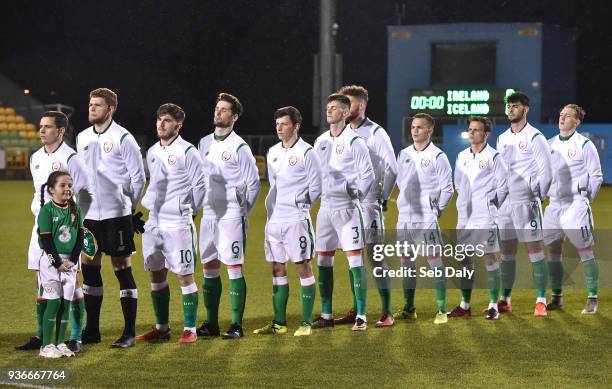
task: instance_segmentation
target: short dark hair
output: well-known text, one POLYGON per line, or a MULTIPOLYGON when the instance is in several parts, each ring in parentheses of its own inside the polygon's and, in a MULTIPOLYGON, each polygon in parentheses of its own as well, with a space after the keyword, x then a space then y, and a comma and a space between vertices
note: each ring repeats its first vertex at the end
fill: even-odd
POLYGON ((167 114, 171 116, 179 123, 183 123, 184 119, 185 119, 186 115, 183 109, 177 105, 172 103, 167 103, 160 106, 157 111, 157 118, 162 118, 160 117, 167 114))
POLYGON ((329 95, 326 102, 328 105, 330 102, 337 101, 344 105, 345 105, 350 108, 351 104, 350 100, 345 95, 338 93, 334 93, 330 95, 329 95))
POLYGON ((482 123, 484 126, 484 131, 487 132, 491 132, 492 130, 492 124, 489 118, 485 117, 477 116, 473 116, 469 118, 469 123, 473 122, 474 121, 482 123))
POLYGON ((339 91, 338 93, 348 96, 351 96, 363 99, 367 104, 368 100, 368 91, 363 86, 355 85, 346 85, 348 86, 343 86, 339 91))
POLYGON ((564 108, 569 108, 573 109, 576 113, 577 118, 578 118, 582 123, 586 114, 585 110, 580 106, 576 104, 568 104, 563 107, 564 108))
POLYGON ((107 88, 99 88, 92 91, 91 91, 89 95, 90 99, 94 97, 103 98, 104 98, 105 101, 107 105, 112 106, 116 108, 118 105, 118 98, 116 93, 111 90, 107 88))
POLYGON ((230 103, 232 107, 232 113, 241 116, 243 112, 243 107, 239 100, 234 96, 228 93, 221 92, 218 96, 216 102, 217 103, 220 101, 224 101, 230 103))
POLYGON ((418 118, 425 119, 429 124, 431 128, 435 127, 435 122, 434 118, 430 115, 426 113, 416 113, 412 118, 412 119, 416 119, 418 118))
POLYGON ((42 113, 40 117, 41 119, 44 117, 49 117, 54 119, 55 124, 58 129, 63 127, 64 128, 68 131, 68 127, 69 123, 68 117, 62 112, 58 111, 47 111, 43 113, 42 113))
POLYGON ((518 102, 523 105, 528 107, 530 103, 530 99, 529 98, 525 93, 519 91, 515 91, 517 92, 514 92, 508 96, 507 97, 507 103, 514 103, 518 102))
POLYGON ((275 120, 284 116, 289 116, 290 119, 293 125, 302 123, 302 117, 300 111, 296 108, 292 106, 286 106, 288 107, 283 107, 276 110, 274 114, 274 118, 275 120))

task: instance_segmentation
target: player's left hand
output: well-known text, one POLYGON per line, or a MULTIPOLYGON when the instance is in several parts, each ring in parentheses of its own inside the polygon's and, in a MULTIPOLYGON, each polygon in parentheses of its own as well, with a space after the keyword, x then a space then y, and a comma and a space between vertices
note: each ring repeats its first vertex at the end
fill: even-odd
POLYGON ((74 268, 74 263, 70 261, 64 261, 66 262, 62 262, 62 263, 58 269, 61 272, 66 272, 70 271, 73 266, 74 268))
POLYGON ((388 208, 388 200, 383 200, 381 203, 381 205, 383 212, 387 212, 388 208))
POLYGON ((143 214, 140 211, 134 214, 135 210, 132 213, 132 224, 135 232, 140 234, 145 232, 144 226, 145 224, 144 220, 142 218, 143 214))

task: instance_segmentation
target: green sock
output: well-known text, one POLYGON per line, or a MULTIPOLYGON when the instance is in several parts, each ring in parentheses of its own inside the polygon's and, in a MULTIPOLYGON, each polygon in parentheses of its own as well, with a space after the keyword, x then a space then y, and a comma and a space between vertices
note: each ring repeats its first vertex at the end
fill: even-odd
POLYGON ((541 298, 546 297, 546 291, 548 279, 548 275, 547 262, 545 258, 541 260, 536 262, 532 262, 532 272, 534 288, 536 289, 536 297, 541 298))
MULTIPOLYGON (((332 299, 334 283, 333 271, 333 267, 328 267, 318 266, 319 272, 319 291, 321 299, 322 305, 322 314, 332 314, 332 299)), ((351 285, 351 290, 353 289, 351 285)))
POLYGON ((46 301, 46 306, 43 318, 42 328, 43 326, 42 346, 44 347, 52 343, 55 336, 55 331, 54 331, 57 319, 57 315, 61 304, 61 299, 50 299, 46 301))
POLYGON ((380 296, 381 302, 382 313, 391 313, 391 301, 390 284, 390 280, 388 276, 384 277, 376 277, 375 279, 377 286, 378 291, 380 296))
POLYGON ((437 299, 438 312, 446 312, 446 294, 447 296, 446 289, 446 277, 444 275, 435 278, 436 299, 437 299))
POLYGON ((232 312, 232 323, 242 325, 242 322, 246 299, 247 290, 244 276, 236 279, 229 279, 229 285, 230 301, 232 312))
POLYGON ((461 301, 466 303, 470 304, 471 301, 472 289, 461 289, 461 301))
POLYGON ((56 326, 57 332, 55 342, 56 345, 59 345, 60 343, 64 343, 67 326, 69 322, 68 318, 69 314, 70 306, 70 301, 61 298, 60 308, 57 317, 57 321, 56 326))
POLYGON ((195 292, 182 295, 183 306, 184 322, 184 327, 190 328, 194 328, 196 325, 198 305, 198 295, 197 291, 195 292))
POLYGON ((42 298, 43 297, 37 297, 36 303, 36 307, 37 329, 37 335, 41 340, 43 336, 43 318, 45 311, 47 303, 47 300, 42 298))
POLYGON ((156 319, 156 324, 162 325, 169 324, 169 312, 170 290, 168 285, 165 288, 158 291, 151 291, 151 295, 153 304, 154 311, 156 319))
POLYGON ((549 261, 549 271, 551 282, 552 294, 558 296, 562 295, 563 268, 563 265, 561 261, 549 261))
MULTIPOLYGON (((404 305, 403 310, 407 312, 413 310, 415 307, 414 303, 416 287, 416 277, 406 277, 408 276, 402 278, 403 293, 404 299, 404 305)), ((403 266, 404 268, 409 269, 416 269, 413 262, 411 262, 410 266, 403 266)), ((414 272, 410 274, 415 274, 414 272)))
POLYGON ((582 261, 584 274, 585 276, 587 289, 589 297, 596 297, 598 292, 598 283, 599 269, 597 260, 594 258, 591 259, 583 262, 582 261))
POLYGON ((80 299, 71 301, 70 306, 69 314, 70 328, 70 340, 81 340, 82 328, 83 323, 84 303, 84 299, 82 298, 80 299))
POLYGON ((355 295, 356 303, 356 315, 366 315, 366 300, 367 296, 366 279, 363 274, 364 266, 358 266, 350 269, 351 274, 352 272, 354 282, 353 283, 353 287, 355 295))
MULTIPOLYGON (((471 298, 473 286, 473 274, 472 277, 463 276, 460 281, 461 293, 461 297, 462 301, 469 304, 471 302, 471 298)), ((462 270, 466 273, 465 270, 469 270, 473 271, 474 267, 472 263, 468 263, 470 264, 465 264, 462 270)))
POLYGON ((221 293, 222 295, 222 284, 220 276, 213 278, 204 278, 203 291, 204 304, 207 312, 207 322, 211 327, 215 328, 219 328, 218 319, 218 315, 221 293))
POLYGON ((512 288, 515 281, 516 273, 516 260, 501 260, 501 283, 503 290, 502 297, 511 297, 512 288))
POLYGON ((489 302, 494 303, 498 302, 501 283, 501 278, 500 269, 498 268, 491 271, 487 271, 487 281, 489 293, 489 302))
POLYGON ((274 322, 282 325, 286 325, 286 310, 289 294, 289 284, 285 285, 273 285, 272 299, 274 311, 274 322))
POLYGON ((315 284, 310 285, 301 287, 301 296, 302 318, 302 322, 310 323, 311 321, 312 313, 314 305, 315 295, 315 284))
POLYGON ((354 285, 354 281, 355 283, 353 272, 352 274, 351 270, 350 268, 348 272, 349 274, 349 286, 352 293, 353 299, 353 308, 356 312, 357 310, 357 299, 355 294, 354 285))

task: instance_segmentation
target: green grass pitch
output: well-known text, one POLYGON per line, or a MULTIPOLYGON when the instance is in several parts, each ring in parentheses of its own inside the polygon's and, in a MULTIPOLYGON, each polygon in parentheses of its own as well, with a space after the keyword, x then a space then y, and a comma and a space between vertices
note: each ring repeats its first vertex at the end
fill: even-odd
MULTIPOLYGON (((263 254, 263 232, 265 217, 263 202, 267 188, 266 184, 250 219, 245 274, 248 290, 245 318, 245 337, 239 341, 201 340, 191 346, 175 343, 182 328, 182 310, 178 283, 171 277, 171 325, 175 334, 171 341, 159 344, 140 344, 128 350, 111 350, 108 345, 119 336, 123 322, 118 297, 118 285, 107 258, 103 267, 105 295, 101 316, 103 342, 94 346, 86 346, 84 352, 72 359, 44 360, 34 352, 16 352, 13 347, 29 338, 35 332, 34 273, 26 270, 26 254, 33 219, 29 209, 32 193, 31 181, 0 181, 0 203, 4 205, 0 224, 0 271, 2 275, 0 303, 0 368, 67 368, 70 374, 69 387, 243 387, 247 386, 290 387, 412 387, 433 386, 594 387, 607 386, 612 378, 612 359, 608 356, 612 345, 612 315, 610 289, 600 290, 600 312, 592 317, 579 314, 585 302, 584 288, 566 289, 564 312, 553 312, 546 318, 533 318, 534 292, 528 289, 517 289, 513 295, 514 314, 504 315, 499 322, 487 322, 478 313, 469 319, 452 320, 445 326, 434 326, 435 304, 433 290, 417 290, 418 318, 416 322, 399 322, 393 328, 377 329, 372 327, 379 315, 379 298, 374 288, 368 290, 368 316, 371 327, 366 332, 352 333, 349 325, 317 331, 310 337, 294 338, 291 333, 297 328, 300 313, 297 275, 290 265, 289 335, 257 336, 251 332, 271 319, 271 275, 263 254)), ((134 272, 140 292, 137 331, 142 332, 154 324, 148 277, 143 268, 139 237, 137 237, 138 252, 133 258, 134 272)), ((334 311, 337 315, 349 307, 352 298, 348 288, 347 261, 339 254, 335 267, 334 311)), ((612 189, 604 188, 593 207, 598 230, 612 227, 612 189)), ((224 290, 220 315, 222 330, 229 324, 230 315, 227 276, 223 273, 224 290)), ((455 211, 453 204, 440 221, 442 228, 454 228, 455 211)), ((486 290, 475 290, 473 299, 474 311, 487 303, 486 290)), ((395 203, 391 201, 385 224, 393 228, 397 217, 395 203)), ((450 310, 459 300, 459 291, 450 289, 448 303, 450 310)), ((393 291, 393 306, 398 309, 403 303, 401 289, 393 291)), ((605 262, 610 262, 598 254, 609 243, 604 238, 596 247, 596 254, 605 262)), ((610 266, 601 267, 602 277, 610 278, 610 266)), ((199 322, 205 317, 200 295, 199 322)), ((197 279, 201 288, 201 268, 198 264, 197 279)), ((315 315, 320 311, 320 304, 317 296, 315 315)))

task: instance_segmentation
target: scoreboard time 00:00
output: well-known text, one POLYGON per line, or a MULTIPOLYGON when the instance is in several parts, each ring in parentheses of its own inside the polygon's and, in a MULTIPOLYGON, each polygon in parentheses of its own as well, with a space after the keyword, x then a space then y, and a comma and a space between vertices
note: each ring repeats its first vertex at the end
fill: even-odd
POLYGON ((451 90, 438 90, 434 91, 416 90, 411 91, 411 96, 410 107, 412 111, 420 111, 431 112, 436 115, 456 116, 473 115, 503 114, 505 110, 505 97, 514 92, 514 89, 498 90, 488 90, 484 89, 474 90, 461 90, 453 89, 451 90))

